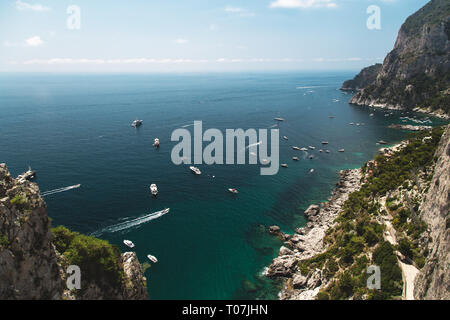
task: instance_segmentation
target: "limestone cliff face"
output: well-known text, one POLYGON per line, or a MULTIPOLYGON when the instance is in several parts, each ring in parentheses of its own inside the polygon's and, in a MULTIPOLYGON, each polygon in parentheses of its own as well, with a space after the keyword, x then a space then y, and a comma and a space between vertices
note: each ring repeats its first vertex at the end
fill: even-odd
POLYGON ((431 242, 429 246, 429 253, 425 265, 417 277, 415 283, 415 290, 414 295, 416 299, 450 299, 450 216, 449 214, 450 206, 450 128, 448 125, 446 132, 442 138, 441 143, 436 153, 438 160, 430 188, 421 206, 421 218, 428 224, 430 231, 431 242))
POLYGON ((428 4, 407 19, 400 29, 394 48, 387 56, 374 81, 368 84, 351 99, 350 103, 360 105, 393 109, 403 109, 433 112, 437 114, 450 114, 450 44, 449 40, 450 32, 450 2, 446 0, 431 0, 428 4))
POLYGON ((121 255, 117 262, 118 268, 123 271, 123 281, 116 286, 109 286, 96 280, 84 283, 85 287, 79 292, 69 291, 66 286, 67 275, 65 271, 67 266, 64 256, 58 253, 53 243, 53 237, 50 227, 50 221, 46 213, 46 204, 40 196, 38 185, 27 181, 22 182, 11 177, 5 164, 0 164, 0 300, 5 299, 148 299, 146 287, 146 281, 135 253, 127 252, 121 255))
POLYGON ((51 241, 50 223, 46 213, 46 207, 44 201, 40 197, 37 185, 27 182, 21 184, 11 177, 5 165, 0 163, 0 299, 60 299, 64 284, 60 275, 62 271, 57 262, 57 256, 51 241))
POLYGON ((354 79, 345 81, 342 86, 340 90, 347 91, 358 91, 363 89, 374 82, 376 79, 380 70, 381 70, 382 64, 375 64, 375 65, 362 69, 361 71, 354 79))

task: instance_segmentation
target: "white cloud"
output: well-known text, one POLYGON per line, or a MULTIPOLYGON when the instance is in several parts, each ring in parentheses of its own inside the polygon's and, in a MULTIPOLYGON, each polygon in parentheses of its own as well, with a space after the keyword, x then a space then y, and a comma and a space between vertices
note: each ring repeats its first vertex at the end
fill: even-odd
POLYGON ((44 41, 38 36, 34 36, 29 38, 17 43, 17 42, 4 41, 3 45, 6 47, 36 47, 40 46, 44 44, 44 41))
POLYGON ((51 8, 44 6, 40 4, 32 4, 18 0, 17 2, 16 0, 16 7, 17 9, 22 11, 26 10, 30 10, 39 12, 43 12, 51 10, 51 8))
POLYGON ((246 9, 238 7, 227 6, 224 10, 229 13, 235 15, 242 17, 251 17, 255 16, 255 13, 251 12, 246 9))
POLYGON ((25 40, 26 46, 33 47, 35 47, 40 46, 44 44, 44 42, 39 36, 36 36, 29 38, 25 40))
POLYGON ((334 0, 276 0, 270 4, 270 8, 299 8, 303 9, 310 8, 319 8, 323 7, 328 8, 334 8, 338 6, 334 0))
POLYGON ((190 41, 189 40, 181 38, 180 38, 173 41, 177 44, 186 44, 190 41))

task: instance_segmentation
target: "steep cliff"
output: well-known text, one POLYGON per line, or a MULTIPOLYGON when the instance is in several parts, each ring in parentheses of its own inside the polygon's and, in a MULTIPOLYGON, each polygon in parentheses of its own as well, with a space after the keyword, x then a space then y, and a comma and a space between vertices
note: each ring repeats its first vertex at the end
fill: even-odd
POLYGON ((34 183, 19 180, 12 178, 5 164, 0 164, 0 299, 148 299, 145 279, 135 253, 129 252, 121 254, 117 248, 111 245, 106 241, 72 232, 62 227, 51 229, 50 221, 46 213, 46 205, 40 195, 38 186, 34 183), (69 265, 78 265, 81 270, 81 290, 68 290, 66 286, 67 275, 66 270, 69 265))
POLYGON ((450 126, 443 137, 440 145, 436 153, 438 159, 430 188, 421 206, 421 218, 427 223, 430 230, 430 244, 428 249, 429 253, 426 259, 424 267, 416 278, 414 295, 416 299, 450 299, 450 217, 449 213, 450 209, 450 126))
POLYGON ((363 89, 374 82, 376 79, 383 64, 375 64, 375 65, 367 67, 361 70, 361 72, 357 75, 356 75, 354 79, 345 81, 342 86, 340 90, 347 91, 358 91, 363 89))
POLYGON ((349 101, 353 104, 392 109, 404 109, 428 112, 438 115, 450 114, 450 2, 446 0, 431 0, 428 4, 407 19, 400 29, 394 48, 387 56, 375 79, 361 90, 349 101))

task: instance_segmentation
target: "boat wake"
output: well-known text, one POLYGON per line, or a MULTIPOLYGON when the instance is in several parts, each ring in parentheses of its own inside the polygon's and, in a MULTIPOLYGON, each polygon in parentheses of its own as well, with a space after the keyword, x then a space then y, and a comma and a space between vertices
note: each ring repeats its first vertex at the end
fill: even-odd
POLYGON ((70 186, 56 189, 48 191, 43 192, 41 193, 41 197, 43 197, 67 191, 78 188, 82 185, 81 184, 77 184, 77 185, 70 186))
POLYGON ((134 227, 137 227, 152 220, 156 219, 168 213, 170 209, 166 209, 146 215, 130 220, 113 225, 102 229, 93 233, 92 234, 92 235, 97 237, 105 233, 114 233, 120 231, 127 230, 134 227))

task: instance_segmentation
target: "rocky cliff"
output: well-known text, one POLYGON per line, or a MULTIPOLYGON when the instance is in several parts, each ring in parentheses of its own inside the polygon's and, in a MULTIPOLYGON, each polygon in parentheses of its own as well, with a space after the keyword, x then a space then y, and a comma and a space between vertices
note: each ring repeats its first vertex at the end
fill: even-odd
POLYGON ((449 126, 436 153, 438 160, 430 188, 421 206, 421 218, 429 225, 431 242, 428 249, 429 253, 426 260, 424 267, 416 278, 414 295, 416 299, 450 299, 450 211, 450 128, 449 126))
POLYGON ((56 238, 51 229, 50 221, 46 213, 46 204, 40 196, 39 189, 37 185, 28 181, 20 181, 11 177, 5 164, 0 164, 0 299, 148 299, 145 280, 135 253, 129 252, 122 254, 114 247, 105 241, 71 232, 64 228, 57 228, 59 232, 56 238), (81 272, 81 290, 68 290, 66 286, 67 268, 71 264, 80 264, 81 272), (66 246, 67 252, 58 252, 56 247, 61 248, 66 246), (67 235, 66 239, 62 239, 61 234, 67 235), (62 241, 71 238, 66 244, 62 241))
POLYGON ((374 80, 369 83, 373 76, 368 77, 364 87, 350 100, 351 104, 393 109, 406 109, 432 113, 446 117, 450 114, 450 2, 446 0, 431 0, 428 4, 407 19, 400 29, 394 48, 386 57, 374 80))
POLYGON ((363 89, 374 82, 376 79, 380 70, 381 70, 382 64, 375 64, 375 65, 367 67, 361 70, 361 72, 357 75, 356 75, 354 79, 345 81, 342 86, 340 90, 347 91, 358 91, 363 89))

